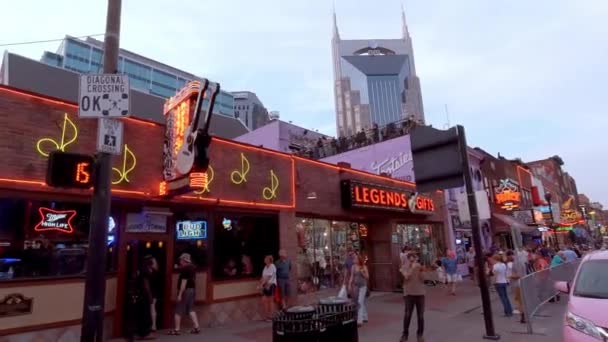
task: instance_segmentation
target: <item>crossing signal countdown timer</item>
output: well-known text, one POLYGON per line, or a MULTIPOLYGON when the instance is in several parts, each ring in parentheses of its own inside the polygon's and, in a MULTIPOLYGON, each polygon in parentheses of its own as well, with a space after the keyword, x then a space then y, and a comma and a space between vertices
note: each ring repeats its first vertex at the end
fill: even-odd
POLYGON ((89 155, 71 153, 67 153, 59 151, 54 151, 49 156, 48 160, 47 179, 46 181, 49 186, 68 188, 80 188, 87 189, 93 187, 94 169, 94 158, 89 155))

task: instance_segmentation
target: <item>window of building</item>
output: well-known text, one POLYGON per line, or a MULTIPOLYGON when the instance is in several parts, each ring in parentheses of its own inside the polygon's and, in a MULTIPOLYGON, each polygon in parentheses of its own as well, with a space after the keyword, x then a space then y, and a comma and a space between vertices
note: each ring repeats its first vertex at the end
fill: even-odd
MULTIPOLYGON (((88 248, 90 207, 88 203, 44 202, 2 198, 0 202, 0 279, 77 275, 85 273, 85 264, 88 248)), ((116 238, 117 225, 119 221, 117 212, 113 212, 108 223, 108 238, 107 245, 108 249, 107 270, 116 270, 116 238)))
POLYGON ((214 219, 214 261, 213 270, 215 279, 222 279, 257 278, 261 275, 264 265, 264 256, 271 255, 277 257, 279 246, 279 224, 276 216, 261 216, 242 214, 228 213, 224 214, 217 214, 214 219))
POLYGON ((298 218, 296 225, 298 248, 297 256, 295 260, 298 292, 303 293, 313 292, 322 289, 340 286, 347 275, 347 270, 354 261, 354 256, 351 252, 357 252, 366 255, 364 237, 367 233, 367 225, 358 223, 341 221, 332 221, 320 219, 298 218))
POLYGON ((175 215, 175 230, 174 264, 179 264, 179 257, 184 253, 190 254, 193 263, 198 270, 206 270, 208 267, 208 232, 209 226, 207 216, 199 214, 191 215, 175 215))
POLYGON ((403 246, 407 246, 417 251, 420 255, 420 259, 422 263, 429 266, 433 264, 439 257, 444 256, 446 245, 441 225, 420 224, 398 224, 396 227, 396 233, 401 245, 403 246))

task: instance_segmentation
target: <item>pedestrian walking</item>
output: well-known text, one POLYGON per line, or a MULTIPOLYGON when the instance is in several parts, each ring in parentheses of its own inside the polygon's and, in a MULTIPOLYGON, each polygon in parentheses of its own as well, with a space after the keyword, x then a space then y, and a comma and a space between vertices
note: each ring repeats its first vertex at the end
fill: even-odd
POLYGON ((513 314, 513 311, 508 294, 508 288, 507 265, 504 263, 503 256, 499 254, 494 257, 495 262, 492 268, 492 275, 494 278, 494 285, 503 306, 505 316, 510 318, 513 314))
POLYGON ((416 309, 417 321, 417 329, 416 333, 418 342, 424 342, 424 317, 425 297, 424 270, 418 259, 418 255, 411 251, 408 255, 408 259, 410 263, 410 267, 406 270, 401 271, 404 279, 403 289, 405 308, 403 323, 403 333, 400 341, 403 342, 407 341, 409 336, 409 327, 414 309, 416 309))
POLYGON ((441 262, 446 274, 446 278, 448 285, 448 290, 451 295, 456 295, 456 283, 460 281, 461 278, 457 271, 457 261, 456 254, 451 250, 447 250, 446 257, 442 258, 441 262))
POLYGON ((291 299, 290 272, 292 267, 290 261, 287 257, 287 251, 282 248, 279 252, 279 259, 275 264, 277 275, 277 282, 278 288, 280 292, 281 302, 281 309, 286 309, 290 305, 291 299))
POLYGON ((267 255, 264 259, 265 264, 260 281, 258 288, 262 290, 262 304, 264 319, 268 322, 272 322, 273 307, 274 293, 277 283, 277 269, 273 262, 273 258, 271 255, 267 255))
POLYGON ((357 297, 356 300, 358 304, 358 309, 357 320, 358 326, 362 326, 363 324, 368 322, 368 316, 366 304, 367 300, 367 289, 369 277, 369 273, 363 257, 359 255, 356 260, 356 262, 353 266, 349 283, 349 287, 353 290, 350 291, 357 297))
POLYGON ((476 255, 473 246, 470 246, 465 256, 465 259, 468 269, 471 280, 475 282, 476 281, 475 264, 475 257, 476 255))
POLYGON ((514 314, 521 314, 520 323, 526 323, 525 319, 523 303, 521 290, 520 283, 520 279, 527 274, 526 266, 521 257, 517 255, 512 251, 508 251, 506 255, 507 255, 508 267, 510 263, 510 275, 509 280, 512 288, 513 300, 515 305, 515 309, 513 311, 514 314))
POLYGON ((195 267, 192 263, 191 256, 187 253, 180 254, 179 262, 180 266, 177 287, 178 291, 177 296, 177 303, 174 316, 174 329, 169 331, 169 335, 181 335, 181 324, 183 316, 188 315, 192 321, 193 327, 190 332, 194 334, 200 333, 200 328, 197 314, 194 310, 195 294, 195 267))

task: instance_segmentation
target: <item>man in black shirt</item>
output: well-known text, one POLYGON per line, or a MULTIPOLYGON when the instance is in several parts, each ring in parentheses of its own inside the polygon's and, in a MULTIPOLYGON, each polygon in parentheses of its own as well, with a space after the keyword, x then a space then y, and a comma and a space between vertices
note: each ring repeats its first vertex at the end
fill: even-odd
POLYGON ((198 318, 196 312, 194 311, 195 291, 195 268, 191 261, 191 257, 188 253, 184 253, 179 257, 180 267, 180 272, 177 285, 178 292, 176 309, 174 318, 175 322, 175 328, 168 333, 171 335, 180 335, 181 321, 182 316, 188 314, 192 321, 194 327, 191 331, 191 333, 196 334, 200 333, 200 328, 198 318))

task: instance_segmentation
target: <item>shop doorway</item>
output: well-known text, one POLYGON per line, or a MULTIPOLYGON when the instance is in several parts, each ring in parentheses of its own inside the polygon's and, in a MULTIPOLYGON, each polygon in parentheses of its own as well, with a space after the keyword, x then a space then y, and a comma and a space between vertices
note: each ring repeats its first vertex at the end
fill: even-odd
POLYGON ((165 303, 165 298, 166 270, 167 255, 166 242, 162 240, 130 240, 127 242, 126 259, 126 266, 125 287, 124 306, 126 313, 123 317, 122 323, 124 336, 129 336, 135 327, 136 321, 141 315, 137 308, 132 305, 134 295, 143 294, 144 289, 141 288, 141 283, 137 281, 138 273, 142 271, 146 262, 150 259, 155 259, 158 266, 157 274, 151 279, 151 289, 155 297, 157 297, 156 302, 154 306, 156 314, 155 320, 157 329, 161 329, 165 328, 163 324, 165 320, 164 314, 167 303, 165 303))

